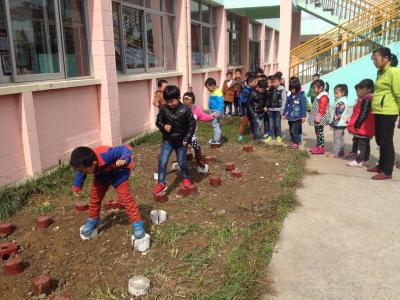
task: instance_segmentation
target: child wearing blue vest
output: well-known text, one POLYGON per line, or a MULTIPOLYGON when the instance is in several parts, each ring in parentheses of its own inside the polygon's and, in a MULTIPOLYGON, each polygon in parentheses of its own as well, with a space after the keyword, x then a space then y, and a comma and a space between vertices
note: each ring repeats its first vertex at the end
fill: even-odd
POLYGON ((223 119, 224 109, 224 99, 222 90, 217 86, 215 79, 209 77, 205 82, 205 87, 209 90, 210 94, 209 101, 208 105, 210 113, 216 115, 212 121, 212 126, 214 130, 214 137, 208 141, 210 145, 220 145, 221 141, 221 137, 222 135, 220 125, 223 119))
POLYGON ((349 107, 347 98, 348 94, 348 88, 346 84, 337 84, 334 89, 335 100, 333 104, 330 108, 330 112, 331 120, 330 125, 333 130, 334 134, 333 150, 332 153, 327 155, 328 158, 337 158, 345 156, 345 133, 349 119, 349 107))

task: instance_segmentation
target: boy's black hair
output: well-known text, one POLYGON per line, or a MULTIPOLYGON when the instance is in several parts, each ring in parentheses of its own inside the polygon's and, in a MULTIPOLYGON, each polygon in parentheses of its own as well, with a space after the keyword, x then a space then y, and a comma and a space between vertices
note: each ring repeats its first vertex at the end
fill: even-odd
POLYGON ((195 96, 193 92, 187 92, 183 95, 183 99, 185 99, 187 97, 191 99, 194 104, 195 102, 195 96))
POLYGON ((323 89, 325 88, 325 84, 323 80, 319 79, 318 79, 314 81, 313 81, 311 86, 313 87, 315 86, 319 87, 323 89))
POLYGON ((227 75, 231 75, 232 78, 233 76, 233 72, 231 71, 229 71, 225 74, 227 75))
POLYGON ((235 72, 240 72, 241 75, 242 73, 241 69, 235 69, 235 71, 233 72, 237 73, 235 72))
POLYGON ((260 68, 257 68, 255 72, 257 74, 264 74, 264 70, 260 68))
POLYGON ((267 87, 267 82, 264 80, 259 80, 257 84, 258 89, 259 88, 263 88, 266 89, 267 87))
POLYGON ((314 73, 312 77, 316 77, 320 78, 321 77, 319 73, 315 73, 315 75, 314 73))
POLYGON ((255 75, 255 73, 251 72, 246 72, 245 76, 247 77, 251 75, 255 75))
POLYGON ((93 163, 98 161, 97 157, 95 153, 91 148, 85 147, 77 147, 72 151, 70 159, 70 165, 75 169, 82 167, 90 167, 94 164, 93 163))
POLYGON ((273 80, 273 76, 271 75, 270 74, 267 78, 267 80, 272 81, 273 80))
POLYGON ((263 75, 259 76, 259 79, 263 80, 267 80, 267 76, 265 74, 261 74, 263 75))
POLYGON ((205 82, 205 86, 207 87, 208 86, 215 86, 217 85, 215 79, 213 78, 207 78, 205 82))
POLYGON ((281 77, 277 74, 275 74, 271 76, 273 81, 276 80, 281 80, 281 77))
POLYGON ((275 73, 276 77, 277 75, 279 79, 281 79, 283 75, 283 73, 279 71, 275 73))
POLYGON ((363 89, 365 88, 371 91, 372 92, 374 92, 374 81, 373 81, 370 79, 365 79, 359 82, 359 83, 355 85, 355 89, 357 90, 359 89, 363 89))
POLYGON ((301 86, 300 79, 297 77, 292 77, 289 82, 289 90, 292 91, 290 90, 295 90, 295 93, 297 93, 301 91, 301 86))
POLYGON ((178 87, 173 85, 168 85, 163 92, 164 99, 167 101, 169 100, 176 99, 180 99, 180 91, 178 87))
POLYGON ((158 88, 161 88, 164 83, 167 83, 168 85, 168 81, 164 80, 165 79, 161 79, 159 80, 158 80, 157 84, 158 88))
POLYGON ((247 77, 247 84, 248 84, 253 81, 257 79, 258 78, 254 73, 250 73, 247 77))
POLYGON ((339 84, 335 86, 334 90, 336 89, 340 89, 344 94, 344 96, 348 96, 348 86, 345 84, 339 84))

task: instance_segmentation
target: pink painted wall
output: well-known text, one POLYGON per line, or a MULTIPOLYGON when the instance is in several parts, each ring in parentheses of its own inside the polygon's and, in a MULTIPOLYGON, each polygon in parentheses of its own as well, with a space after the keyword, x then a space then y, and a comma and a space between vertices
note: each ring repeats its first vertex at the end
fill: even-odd
POLYGON ((205 88, 204 85, 206 73, 202 73, 198 74, 193 74, 192 79, 192 90, 195 95, 196 99, 196 104, 203 108, 204 109, 208 108, 208 102, 206 102, 205 98, 208 97, 208 92, 205 88))
POLYGON ((150 129, 150 113, 152 98, 152 94, 150 93, 152 81, 150 80, 143 81, 138 81, 123 83, 119 83, 118 87, 119 95, 120 111, 121 133, 124 140, 132 137, 142 132, 150 129))
POLYGON ((101 144, 100 135, 99 110, 97 95, 96 86, 83 87, 32 93, 35 109, 36 119, 41 161, 43 169, 48 169, 58 164, 59 160, 65 161, 69 159, 70 152, 76 147, 83 145, 92 146, 101 144))
POLYGON ((13 95, 7 96, 0 96, 0 128, 2 128, 0 132, 0 186, 10 183, 26 176, 26 172, 22 141, 21 136, 20 119, 21 121, 21 106, 20 108, 18 97, 13 95))

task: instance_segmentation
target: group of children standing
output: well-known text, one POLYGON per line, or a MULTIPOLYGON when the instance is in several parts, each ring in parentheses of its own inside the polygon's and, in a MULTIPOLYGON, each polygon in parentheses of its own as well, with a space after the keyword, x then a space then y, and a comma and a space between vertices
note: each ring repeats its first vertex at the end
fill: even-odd
MULTIPOLYGON (((280 72, 267 77, 261 69, 254 73, 247 73, 245 79, 241 79, 241 71, 236 69, 234 78, 232 72, 228 72, 222 90, 218 87, 215 79, 209 77, 204 83, 210 94, 208 105, 209 113, 205 113, 195 102, 194 92, 185 92, 182 103, 180 89, 164 80, 159 80, 153 103, 159 109, 156 124, 162 134, 161 150, 158 165, 158 181, 152 193, 154 196, 167 191, 167 166, 171 153, 175 151, 183 179, 182 184, 185 189, 191 186, 187 157, 187 149, 190 144, 193 148, 199 172, 204 171, 207 165, 203 162, 200 144, 196 136, 196 121, 210 122, 214 131, 213 137, 208 142, 212 145, 219 145, 221 141, 221 125, 224 115, 240 115, 239 142, 243 141, 245 129, 249 128, 255 140, 261 142, 282 141, 281 118, 288 120, 291 142, 289 147, 294 150, 299 149, 302 139, 302 125, 307 119, 308 110, 308 123, 315 128, 317 144, 310 150, 312 154, 325 154, 324 127, 331 126, 334 132, 334 141, 333 152, 328 156, 333 158, 345 156, 344 147, 344 137, 346 129, 353 135, 353 148, 350 154, 351 161, 346 164, 352 167, 360 167, 368 162, 370 151, 370 140, 374 135, 374 119, 371 113, 371 105, 374 83, 367 78, 355 86, 359 98, 353 108, 347 102, 348 88, 344 83, 334 87, 335 100, 330 102, 325 83, 317 78, 312 82, 310 95, 312 95, 311 106, 307 102, 299 78, 295 77, 289 78, 288 95, 280 72)), ((144 237, 145 231, 137 205, 129 189, 128 179, 133 168, 132 149, 127 145, 113 147, 98 147, 94 149, 79 147, 72 152, 70 163, 76 172, 73 188, 75 195, 79 193, 88 174, 94 174, 95 178, 90 195, 89 218, 79 233, 83 239, 90 239, 92 233, 101 222, 99 216, 102 201, 110 185, 114 187, 131 223, 134 238, 139 239, 144 237)))

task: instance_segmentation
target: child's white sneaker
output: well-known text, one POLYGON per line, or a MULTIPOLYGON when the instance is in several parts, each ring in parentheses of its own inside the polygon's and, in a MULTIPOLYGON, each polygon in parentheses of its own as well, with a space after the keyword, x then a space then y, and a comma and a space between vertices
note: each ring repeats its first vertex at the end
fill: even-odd
POLYGON ((360 168, 363 167, 363 163, 361 161, 360 163, 355 160, 353 160, 345 164, 350 167, 356 167, 360 168))

